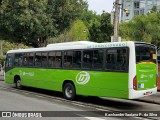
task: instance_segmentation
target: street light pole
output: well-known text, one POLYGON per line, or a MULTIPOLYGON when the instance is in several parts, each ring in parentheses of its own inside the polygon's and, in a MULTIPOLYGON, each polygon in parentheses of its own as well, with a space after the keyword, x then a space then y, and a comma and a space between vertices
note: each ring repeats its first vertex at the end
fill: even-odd
POLYGON ((113 42, 118 42, 119 40, 119 19, 120 7, 119 0, 116 0, 115 2, 115 6, 114 19, 114 31, 113 42))

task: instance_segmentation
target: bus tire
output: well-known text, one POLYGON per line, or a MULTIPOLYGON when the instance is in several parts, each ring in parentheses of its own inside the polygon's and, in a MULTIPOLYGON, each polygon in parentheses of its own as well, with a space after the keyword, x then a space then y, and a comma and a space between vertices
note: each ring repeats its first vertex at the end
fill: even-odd
POLYGON ((63 88, 63 92, 64 98, 66 98, 68 100, 73 100, 75 98, 76 94, 75 88, 73 84, 71 83, 66 83, 63 88))
POLYGON ((18 78, 16 78, 15 83, 15 87, 18 89, 22 89, 21 80, 18 78))

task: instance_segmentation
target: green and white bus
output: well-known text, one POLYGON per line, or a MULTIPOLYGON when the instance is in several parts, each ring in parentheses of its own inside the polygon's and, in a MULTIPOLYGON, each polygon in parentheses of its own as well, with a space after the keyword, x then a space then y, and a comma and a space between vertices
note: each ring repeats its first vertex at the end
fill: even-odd
POLYGON ((7 52, 5 67, 5 82, 11 84, 15 84, 17 88, 21 88, 21 86, 26 86, 51 90, 63 92, 63 94, 66 99, 73 100, 76 95, 92 96, 105 97, 122 98, 127 99, 134 99, 154 94, 157 92, 157 77, 158 73, 157 66, 157 57, 156 46, 147 43, 130 41, 126 42, 100 43, 85 41, 79 41, 77 42, 71 42, 51 44, 47 45, 46 47, 25 49, 11 50, 7 52))

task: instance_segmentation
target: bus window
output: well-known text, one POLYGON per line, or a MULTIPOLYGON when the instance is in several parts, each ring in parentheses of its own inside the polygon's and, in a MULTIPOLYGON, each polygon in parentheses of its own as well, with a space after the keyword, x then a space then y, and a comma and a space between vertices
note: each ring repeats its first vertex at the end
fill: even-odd
POLYGON ((23 66, 28 66, 29 62, 29 53, 25 53, 23 57, 23 66))
POLYGON ((60 52, 49 52, 48 57, 48 66, 52 68, 58 68, 62 67, 62 53, 60 52))
MULTIPOLYGON (((25 53, 23 56, 23 66, 33 66, 33 59, 34 53, 25 53)), ((21 64, 21 60, 19 60, 19 64, 21 64)), ((19 59, 20 59, 20 58, 19 57, 19 59)))
POLYGON ((116 58, 116 50, 107 50, 106 53, 106 69, 113 69, 114 70, 116 66, 115 64, 116 58))
POLYGON ((128 64, 127 60, 128 62, 127 57, 127 52, 126 48, 122 48, 120 49, 110 49, 106 51, 106 69, 108 70, 117 71, 121 70, 119 71, 123 71, 127 70, 127 62, 128 64))
POLYGON ((8 54, 6 58, 6 65, 4 66, 8 67, 12 67, 13 65, 13 54, 8 54))
POLYGON ((55 67, 58 68, 62 67, 62 53, 60 52, 56 52, 56 57, 54 63, 55 67))
POLYGON ((17 53, 19 54, 15 54, 14 62, 14 66, 22 66, 23 53, 17 53))
POLYGON ((94 50, 93 61, 93 68, 96 69, 102 69, 103 65, 103 52, 104 54, 103 50, 94 50))
POLYGON ((48 67, 54 67, 53 61, 55 61, 55 56, 56 52, 49 52, 48 57, 48 67))
POLYGON ((35 56, 35 66, 37 67, 41 67, 41 53, 39 52, 40 53, 36 53, 35 56))
POLYGON ((81 68, 81 51, 73 51, 73 66, 71 67, 76 68, 81 68))
POLYGON ((42 67, 47 67, 47 52, 42 52, 42 67))
POLYGON ((136 44, 136 62, 138 63, 139 62, 148 61, 156 63, 156 51, 154 47, 148 45, 144 45, 146 46, 140 44, 136 44))
POLYGON ((67 68, 71 68, 72 66, 73 55, 73 51, 68 51, 64 52, 64 67, 67 68))
POLYGON ((93 52, 93 50, 84 50, 83 53, 83 68, 89 69, 92 68, 93 52))
POLYGON ((115 69, 120 70, 126 70, 127 66, 126 67, 127 63, 127 50, 125 49, 118 49, 117 52, 117 61, 116 66, 117 68, 115 69))
POLYGON ((29 53, 28 64, 28 66, 33 66, 33 63, 34 53, 29 53))

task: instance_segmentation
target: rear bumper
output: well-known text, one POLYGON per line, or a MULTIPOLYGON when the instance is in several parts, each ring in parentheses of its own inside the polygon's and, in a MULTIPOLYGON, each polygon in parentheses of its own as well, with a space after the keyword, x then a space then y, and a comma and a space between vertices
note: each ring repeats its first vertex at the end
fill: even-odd
POLYGON ((147 90, 141 90, 137 91, 133 89, 129 89, 129 99, 134 99, 143 97, 152 95, 157 93, 157 88, 158 87, 147 90), (149 94, 148 95, 148 93, 149 93, 149 94))

